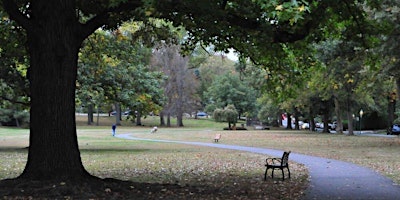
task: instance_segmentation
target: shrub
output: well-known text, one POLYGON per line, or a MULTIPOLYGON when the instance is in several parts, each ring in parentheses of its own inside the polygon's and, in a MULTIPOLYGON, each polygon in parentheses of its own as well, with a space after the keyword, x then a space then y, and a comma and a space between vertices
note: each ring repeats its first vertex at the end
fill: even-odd
POLYGON ((213 118, 214 118, 216 122, 220 122, 224 121, 223 110, 221 109, 215 109, 213 113, 213 118))

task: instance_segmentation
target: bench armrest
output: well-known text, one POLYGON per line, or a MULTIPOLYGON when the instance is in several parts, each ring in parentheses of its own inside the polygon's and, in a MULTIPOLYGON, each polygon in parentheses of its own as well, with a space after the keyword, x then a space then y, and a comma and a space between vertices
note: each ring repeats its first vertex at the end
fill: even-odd
POLYGON ((266 165, 273 164, 277 164, 282 162, 281 158, 267 158, 266 161, 266 165))

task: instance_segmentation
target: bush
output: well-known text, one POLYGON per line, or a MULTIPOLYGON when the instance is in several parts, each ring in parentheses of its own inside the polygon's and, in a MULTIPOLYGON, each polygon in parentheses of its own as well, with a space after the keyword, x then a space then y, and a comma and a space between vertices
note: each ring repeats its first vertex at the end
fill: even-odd
POLYGON ((213 113, 213 118, 214 118, 216 122, 220 122, 224 121, 223 110, 221 109, 215 109, 213 113))
POLYGON ((19 127, 25 124, 29 124, 29 112, 25 111, 18 111, 10 109, 0 109, 0 124, 4 126, 17 126, 19 127))

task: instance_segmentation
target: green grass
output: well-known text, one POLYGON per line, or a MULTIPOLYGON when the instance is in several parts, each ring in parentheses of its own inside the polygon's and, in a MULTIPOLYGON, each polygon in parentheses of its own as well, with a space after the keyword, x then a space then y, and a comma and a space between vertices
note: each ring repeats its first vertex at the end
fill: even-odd
MULTIPOLYGON (((170 183, 184 185, 205 185, 218 188, 217 183, 223 183, 229 189, 242 188, 257 196, 260 191, 266 192, 279 191, 281 187, 294 188, 293 195, 287 198, 297 198, 307 183, 307 169, 300 164, 292 163, 291 170, 293 175, 292 180, 278 183, 261 181, 264 170, 263 162, 267 156, 251 153, 220 149, 179 144, 127 140, 111 137, 111 125, 114 119, 113 117, 103 117, 100 126, 83 126, 85 118, 80 116, 78 123, 83 125, 77 127, 78 139, 81 152, 82 161, 86 169, 92 174, 103 178, 110 177, 132 181, 156 183, 170 183)), ((159 118, 154 117, 143 119, 144 126, 132 126, 131 122, 124 121, 122 126, 117 126, 117 134, 130 133, 135 137, 188 141, 213 142, 214 135, 221 132, 222 136, 220 143, 288 150, 299 153, 347 161, 371 168, 400 184, 400 137, 389 138, 354 136, 314 133, 303 131, 271 130, 223 131, 224 123, 216 123, 208 119, 186 119, 182 128, 169 128, 159 127, 159 131, 155 134, 150 134, 150 129, 159 118)), ((17 177, 22 171, 26 162, 28 141, 29 139, 28 130, 9 128, 0 128, 0 179, 17 177)))
MULTIPOLYGON (((168 184, 175 184, 183 186, 189 185, 206 190, 218 191, 229 197, 236 196, 241 199, 271 197, 277 199, 298 199, 308 183, 308 174, 306 168, 302 165, 293 163, 291 167, 292 175, 291 179, 283 182, 278 179, 263 181, 265 155, 237 151, 169 143, 161 143, 146 141, 136 141, 120 139, 111 136, 111 127, 106 124, 112 125, 112 120, 108 119, 99 126, 81 126, 77 127, 78 140, 83 164, 89 173, 102 178, 114 178, 137 182, 168 184), (282 188, 291 188, 290 191, 282 190, 282 188)), ((0 128, 0 179, 13 178, 22 173, 27 159, 28 131, 19 129, 0 128)), ((201 133, 193 136, 202 139, 205 134, 210 134, 216 129, 221 130, 226 124, 215 123, 206 119, 185 121, 185 128, 163 128, 155 135, 170 134, 177 138, 182 138, 188 133, 192 134, 201 133), (205 130, 204 125, 208 126, 205 130)), ((139 127, 125 125, 117 127, 117 133, 128 133, 150 135, 150 126, 139 127)))

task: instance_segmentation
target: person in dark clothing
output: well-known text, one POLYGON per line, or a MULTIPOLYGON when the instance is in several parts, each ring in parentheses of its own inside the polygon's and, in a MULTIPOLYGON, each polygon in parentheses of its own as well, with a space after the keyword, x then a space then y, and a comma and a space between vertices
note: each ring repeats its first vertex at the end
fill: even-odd
POLYGON ((116 126, 114 123, 112 126, 112 136, 115 136, 116 130, 116 126))

